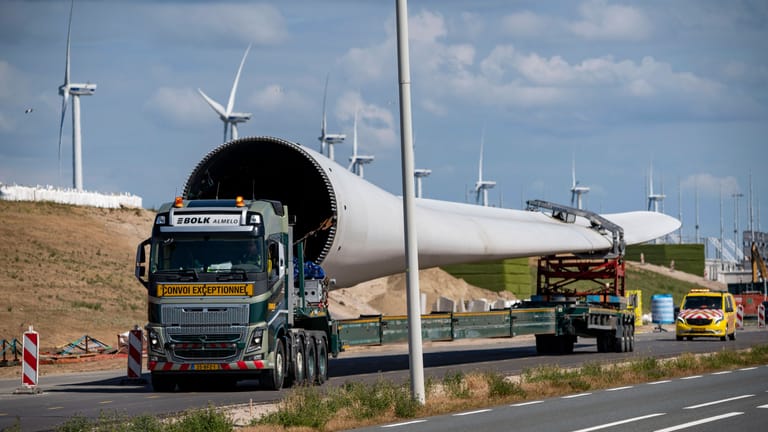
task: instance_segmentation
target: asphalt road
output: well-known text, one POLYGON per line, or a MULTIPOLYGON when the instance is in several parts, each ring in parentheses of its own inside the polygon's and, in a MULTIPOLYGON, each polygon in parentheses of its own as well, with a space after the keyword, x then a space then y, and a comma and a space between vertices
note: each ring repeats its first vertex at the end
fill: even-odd
MULTIPOLYGON (((256 382, 241 382, 231 391, 213 392, 207 391, 165 393, 154 393, 149 384, 127 381, 124 369, 114 371, 48 376, 38 381, 39 394, 15 394, 21 383, 17 380, 0 380, 0 430, 19 424, 22 431, 41 431, 52 430, 76 415, 94 418, 103 413, 119 413, 130 416, 145 414, 166 415, 196 408, 204 408, 212 404, 219 406, 267 403, 280 400, 288 390, 266 391, 258 389, 256 382)), ((637 334, 634 353, 598 353, 593 339, 583 339, 576 345, 574 354, 562 356, 536 356, 533 340, 530 336, 506 339, 495 339, 427 344, 424 349, 425 375, 439 377, 450 371, 494 370, 504 374, 515 375, 528 368, 543 364, 556 364, 562 367, 578 366, 586 362, 613 362, 646 357, 667 358, 686 352, 697 353, 744 349, 759 344, 768 344, 768 330, 749 327, 738 331, 735 342, 710 339, 676 342, 673 332, 650 332, 637 334)), ((410 377, 407 345, 387 346, 342 353, 337 359, 331 359, 329 365, 330 379, 325 385, 340 385, 347 381, 373 381, 382 378, 397 382, 410 377)), ((680 393, 680 403, 697 403, 692 399, 697 393, 688 395, 680 393)), ((536 430, 572 430, 553 425, 553 429, 545 428, 536 430)), ((762 375, 761 382, 767 382, 762 375)))

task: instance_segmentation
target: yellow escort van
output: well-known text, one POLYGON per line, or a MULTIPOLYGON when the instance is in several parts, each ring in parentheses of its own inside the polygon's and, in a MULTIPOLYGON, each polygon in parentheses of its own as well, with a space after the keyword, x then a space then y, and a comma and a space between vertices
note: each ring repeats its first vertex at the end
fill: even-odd
POLYGON ((734 297, 731 293, 720 291, 713 291, 703 288, 697 288, 684 295, 676 321, 676 338, 679 342, 685 338, 690 341, 695 337, 719 337, 723 342, 727 338, 735 341, 736 321, 736 303, 734 297))

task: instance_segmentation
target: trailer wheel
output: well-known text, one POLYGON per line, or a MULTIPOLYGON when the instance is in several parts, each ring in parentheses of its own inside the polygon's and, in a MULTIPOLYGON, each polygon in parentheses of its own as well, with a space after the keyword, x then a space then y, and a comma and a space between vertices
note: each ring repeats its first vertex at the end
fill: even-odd
POLYGON ((274 356, 275 360, 274 368, 266 372, 263 386, 268 389, 273 390, 280 390, 283 386, 285 378, 285 347, 282 339, 277 339, 274 356))
POLYGON ((306 366, 305 370, 306 374, 306 381, 307 385, 314 385, 317 377, 316 363, 317 361, 317 354, 315 342, 314 338, 310 338, 306 346, 305 357, 306 355, 306 366))
POLYGON ((318 384, 322 384, 327 381, 328 375, 328 352, 325 338, 321 338, 318 344, 317 363, 317 376, 316 380, 318 384))

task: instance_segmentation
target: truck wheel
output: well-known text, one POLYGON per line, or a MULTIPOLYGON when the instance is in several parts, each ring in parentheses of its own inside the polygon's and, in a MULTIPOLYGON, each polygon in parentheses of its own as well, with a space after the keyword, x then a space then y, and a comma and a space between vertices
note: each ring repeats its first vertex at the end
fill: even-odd
POLYGON ((174 392, 176 385, 175 381, 168 376, 160 374, 152 373, 151 378, 152 387, 155 392, 174 392))
POLYGON ((299 386, 304 384, 306 380, 306 366, 305 349, 303 340, 299 340, 296 344, 296 348, 291 361, 291 372, 289 378, 289 382, 291 386, 299 386))
POLYGON ((276 345, 274 354, 275 362, 274 368, 268 371, 265 376, 264 387, 271 390, 279 390, 283 387, 285 376, 285 348, 282 339, 278 339, 276 345))
POLYGON ((310 338, 306 346, 305 356, 306 358, 306 369, 305 367, 306 381, 307 385, 314 385, 316 380, 316 366, 317 358, 316 354, 317 352, 314 338, 310 338))
POLYGON ((323 337, 320 341, 318 345, 317 362, 317 376, 316 380, 318 384, 322 384, 327 381, 328 375, 328 353, 327 348, 326 341, 323 337))

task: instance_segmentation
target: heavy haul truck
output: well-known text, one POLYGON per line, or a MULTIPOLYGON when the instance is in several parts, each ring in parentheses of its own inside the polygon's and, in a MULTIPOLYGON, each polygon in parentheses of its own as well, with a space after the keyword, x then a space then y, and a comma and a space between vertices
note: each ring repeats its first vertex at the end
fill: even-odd
MULTIPOLYGON (((155 391, 168 391, 205 381, 218 385, 231 385, 241 379, 257 379, 264 388, 276 389, 295 383, 321 383, 328 378, 329 358, 351 346, 400 342, 407 340, 407 317, 377 316, 346 320, 334 320, 327 308, 327 291, 405 271, 403 200, 360 178, 323 155, 297 143, 274 137, 246 137, 227 142, 205 155, 189 175, 182 196, 158 208, 151 236, 137 247, 135 274, 148 293, 148 366, 155 391)), ((424 340, 442 340, 534 334, 539 353, 571 353, 578 337, 596 338, 598 351, 632 351, 634 344, 634 318, 625 305, 623 245, 644 243, 678 229, 680 222, 664 214, 640 211, 603 215, 540 201, 532 201, 528 210, 503 209, 419 198, 414 206, 420 268, 519 257, 541 256, 536 295, 518 307, 474 313, 440 313, 421 316, 424 340)))
MULTIPOLYGON (((168 391, 208 381, 211 385, 232 386, 237 380, 257 378, 263 387, 277 390, 287 384, 322 383, 328 378, 329 358, 351 346, 404 342, 407 338, 407 316, 372 316, 335 321, 327 309, 328 279, 320 267, 305 261, 303 243, 294 241, 289 209, 277 201, 236 199, 186 200, 180 197, 158 209, 151 237, 138 246, 136 275, 148 291, 148 366, 155 391, 168 391)), ((540 259, 536 296, 514 308, 470 313, 438 313, 421 316, 424 340, 450 340, 535 334, 538 353, 571 353, 578 336, 597 337, 598 351, 632 351, 634 338, 634 317, 627 311, 623 293, 623 262, 620 257, 599 260, 574 257, 552 256, 540 259), (578 291, 565 288, 574 281, 609 281, 597 291, 578 291)))

